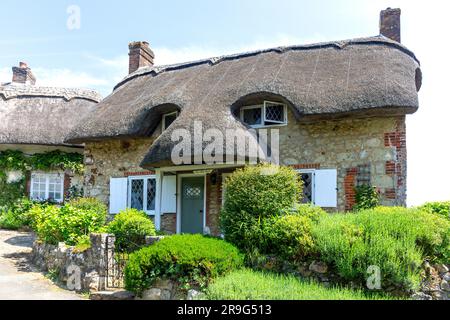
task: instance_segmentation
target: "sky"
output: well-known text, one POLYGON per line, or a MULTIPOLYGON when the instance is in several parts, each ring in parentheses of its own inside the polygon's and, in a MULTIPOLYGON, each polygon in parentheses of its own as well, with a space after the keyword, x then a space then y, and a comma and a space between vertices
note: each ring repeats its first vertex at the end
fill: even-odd
POLYGON ((0 82, 11 81, 11 67, 21 61, 27 62, 37 79, 37 85, 94 88, 104 96, 110 94, 115 84, 128 74, 128 42, 147 40, 156 55, 155 64, 162 65, 284 45, 290 45, 347 39, 379 34, 379 11, 388 7, 402 8, 402 43, 414 52, 420 61, 423 74, 423 85, 419 94, 420 108, 418 112, 407 117, 408 175, 408 205, 417 205, 429 201, 450 199, 450 142, 450 108, 447 96, 450 71, 450 63, 447 37, 450 27, 449 11, 450 5, 449 1, 375 0, 167 0, 162 1, 142 0, 113 1, 91 0, 39 0, 2 0, 0 15, 0 82))

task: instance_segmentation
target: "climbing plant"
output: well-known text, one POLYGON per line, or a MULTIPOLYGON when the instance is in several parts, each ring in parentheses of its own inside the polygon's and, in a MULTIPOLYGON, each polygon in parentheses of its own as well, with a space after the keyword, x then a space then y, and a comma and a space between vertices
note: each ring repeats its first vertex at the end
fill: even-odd
POLYGON ((378 194, 377 188, 369 185, 362 185, 355 188, 355 199, 356 205, 352 208, 356 211, 367 209, 371 209, 377 207, 380 203, 379 192, 378 194))
POLYGON ((49 152, 36 154, 29 156, 20 151, 14 150, 0 151, 0 207, 8 207, 18 199, 24 196, 26 191, 26 173, 33 170, 46 171, 61 169, 62 170, 70 170, 78 174, 82 174, 84 170, 83 161, 83 155, 76 153, 68 153, 57 150, 49 152), (13 172, 16 171, 22 173, 9 182, 8 172, 13 172))

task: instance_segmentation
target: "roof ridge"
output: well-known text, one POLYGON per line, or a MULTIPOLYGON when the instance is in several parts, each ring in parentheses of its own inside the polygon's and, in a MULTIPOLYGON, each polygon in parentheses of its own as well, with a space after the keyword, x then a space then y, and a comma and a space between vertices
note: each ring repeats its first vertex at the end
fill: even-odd
POLYGON ((123 79, 114 87, 114 91, 122 86, 122 85, 135 78, 151 74, 155 76, 165 72, 177 70, 196 66, 204 64, 208 64, 212 66, 220 63, 224 61, 232 60, 272 52, 284 53, 288 51, 297 50, 301 50, 318 49, 328 47, 334 47, 341 49, 351 45, 358 45, 377 44, 390 46, 398 49, 411 57, 420 65, 420 62, 412 51, 405 47, 405 46, 382 35, 377 36, 358 38, 343 40, 323 42, 308 44, 275 47, 238 53, 226 55, 179 63, 167 65, 147 67, 143 67, 128 75, 123 79))
POLYGON ((67 101, 74 99, 85 99, 90 100, 96 102, 100 102, 102 98, 101 94, 95 90, 91 89, 83 88, 73 88, 53 87, 37 86, 17 84, 8 83, 8 84, 0 86, 0 96, 2 96, 7 100, 13 99, 21 96, 38 97, 59 97, 63 98, 67 101))

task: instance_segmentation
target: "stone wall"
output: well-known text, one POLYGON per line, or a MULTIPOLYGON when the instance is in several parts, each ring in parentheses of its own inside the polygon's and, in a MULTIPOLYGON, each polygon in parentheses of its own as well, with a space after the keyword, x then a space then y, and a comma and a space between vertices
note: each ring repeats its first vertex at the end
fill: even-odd
POLYGON ((78 291, 88 291, 93 290, 97 291, 106 289, 107 275, 106 269, 107 261, 107 256, 106 251, 107 247, 106 243, 108 234, 91 234, 91 247, 83 252, 79 252, 73 247, 69 247, 62 243, 58 245, 53 245, 47 244, 37 241, 33 244, 31 261, 41 270, 47 272, 57 272, 58 280, 62 283, 66 285, 74 266, 80 269, 80 287, 74 289, 78 291))
POLYGON ((140 163, 155 139, 149 138, 147 139, 125 140, 112 140, 101 142, 87 143, 85 147, 85 167, 84 188, 85 196, 90 197, 95 197, 109 205, 109 183, 111 177, 122 177, 131 175, 149 173, 139 167, 140 163))
MULTIPOLYGON (((280 136, 280 160, 282 165, 289 165, 299 169, 338 169, 338 207, 330 210, 351 210, 355 200, 354 188, 362 172, 360 168, 366 168, 369 172, 371 185, 378 187, 383 205, 406 205, 406 138, 405 117, 376 117, 361 119, 350 119, 319 121, 312 123, 299 123, 290 110, 288 111, 288 125, 278 127, 280 136)), ((146 139, 111 140, 86 144, 85 153, 86 173, 84 183, 86 196, 98 198, 108 204, 109 200, 109 178, 143 174, 151 174, 138 166, 150 148, 156 136, 146 139)), ((218 234, 218 217, 222 201, 221 174, 213 186, 207 176, 207 194, 206 223, 211 234, 218 234)), ((176 214, 162 215, 162 228, 170 232, 176 232, 176 214)))
POLYGON ((307 124, 298 123, 291 112, 289 112, 287 126, 279 127, 280 139, 280 162, 284 165, 290 165, 300 168, 332 168, 338 170, 338 210, 350 210, 354 202, 353 188, 356 184, 359 168, 366 165, 370 168, 371 184, 380 190, 382 205, 406 205, 406 138, 405 117, 377 117, 362 119, 351 119, 323 121, 307 124), (395 169, 391 169, 390 165, 394 165, 395 169))

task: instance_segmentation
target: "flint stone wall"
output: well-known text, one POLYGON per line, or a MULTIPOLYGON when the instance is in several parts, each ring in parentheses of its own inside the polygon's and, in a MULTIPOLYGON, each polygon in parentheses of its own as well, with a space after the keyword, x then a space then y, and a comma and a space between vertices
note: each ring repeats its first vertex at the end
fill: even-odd
POLYGON ((52 271, 56 271, 59 281, 66 284, 69 278, 68 271, 72 265, 81 269, 80 280, 81 287, 75 289, 78 291, 98 291, 106 289, 107 274, 106 270, 107 260, 106 248, 107 234, 90 234, 91 243, 91 247, 83 252, 77 252, 74 247, 69 247, 62 243, 55 245, 47 244, 37 241, 33 244, 32 253, 32 263, 44 272, 52 271))

